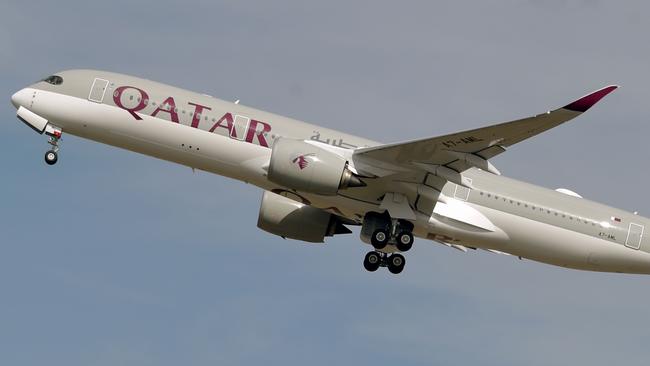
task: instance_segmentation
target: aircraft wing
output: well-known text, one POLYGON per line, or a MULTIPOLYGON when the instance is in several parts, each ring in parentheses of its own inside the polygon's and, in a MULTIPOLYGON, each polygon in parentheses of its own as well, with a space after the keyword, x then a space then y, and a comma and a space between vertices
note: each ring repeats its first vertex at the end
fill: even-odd
POLYGON ((472 167, 476 167, 499 175, 499 171, 487 160, 505 151, 510 146, 557 126, 574 118, 586 111, 608 94, 615 90, 618 86, 611 85, 595 91, 560 108, 530 117, 476 129, 435 137, 358 149, 354 151, 353 158, 356 167, 360 172, 377 177, 382 177, 405 171, 423 170, 446 180, 465 186, 469 186, 460 173, 472 167))

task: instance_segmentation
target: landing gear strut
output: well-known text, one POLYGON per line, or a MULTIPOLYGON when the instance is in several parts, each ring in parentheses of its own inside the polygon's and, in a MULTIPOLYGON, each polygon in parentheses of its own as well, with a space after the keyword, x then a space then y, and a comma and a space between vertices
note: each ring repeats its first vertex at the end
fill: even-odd
POLYGON ((390 255, 386 253, 374 251, 371 251, 365 255, 363 264, 365 269, 371 272, 375 271, 380 267, 388 267, 388 269, 391 273, 396 274, 401 273, 404 268, 405 264, 405 258, 401 254, 395 253, 390 255))

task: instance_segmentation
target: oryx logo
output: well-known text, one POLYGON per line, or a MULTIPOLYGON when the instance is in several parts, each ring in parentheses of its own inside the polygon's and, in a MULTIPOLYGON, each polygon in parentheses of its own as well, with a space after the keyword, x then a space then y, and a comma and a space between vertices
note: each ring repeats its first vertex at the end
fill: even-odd
POLYGON ((311 156, 315 156, 314 152, 309 154, 303 154, 299 155, 292 160, 292 163, 297 164, 297 165, 300 169, 301 170, 305 169, 309 164, 309 160, 307 158, 311 156))

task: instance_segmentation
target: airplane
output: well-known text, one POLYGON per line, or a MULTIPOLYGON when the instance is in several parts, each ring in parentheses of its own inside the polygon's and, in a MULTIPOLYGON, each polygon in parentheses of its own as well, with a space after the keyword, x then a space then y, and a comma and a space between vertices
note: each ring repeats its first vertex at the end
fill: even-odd
POLYGON ((410 250, 416 237, 466 252, 477 249, 573 269, 650 275, 650 240, 644 232, 650 221, 644 217, 590 201, 567 189, 547 189, 503 176, 490 160, 520 142, 569 121, 585 112, 618 87, 613 85, 597 90, 562 107, 531 117, 461 132, 403 142, 384 144, 234 103, 141 78, 97 70, 69 70, 54 74, 18 91, 11 97, 18 119, 38 133, 46 135, 51 148, 45 155, 45 162, 53 166, 58 160, 63 132, 256 185, 263 190, 257 225, 260 229, 285 238, 314 243, 323 243, 326 237, 351 233, 350 226, 360 226, 360 241, 373 246, 363 260, 364 269, 373 272, 384 266, 394 275, 403 271, 406 262, 403 253, 410 250))

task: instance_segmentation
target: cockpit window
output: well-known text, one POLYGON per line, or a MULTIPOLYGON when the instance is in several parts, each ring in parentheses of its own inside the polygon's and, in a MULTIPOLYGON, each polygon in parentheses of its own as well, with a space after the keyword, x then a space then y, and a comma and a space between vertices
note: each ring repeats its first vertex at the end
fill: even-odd
POLYGON ((59 85, 63 83, 63 78, 57 75, 53 75, 41 80, 43 81, 53 85, 59 85))

